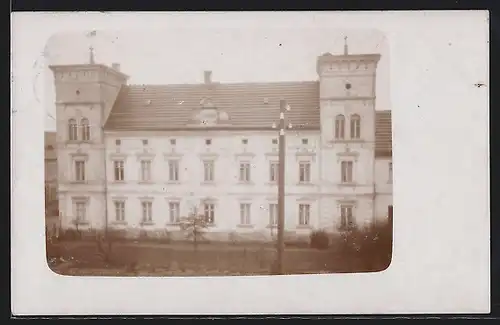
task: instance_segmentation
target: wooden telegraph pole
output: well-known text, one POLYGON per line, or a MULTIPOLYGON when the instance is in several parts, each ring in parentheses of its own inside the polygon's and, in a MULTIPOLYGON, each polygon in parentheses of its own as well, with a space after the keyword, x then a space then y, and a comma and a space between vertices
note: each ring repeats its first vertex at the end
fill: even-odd
POLYGON ((288 106, 286 100, 280 100, 280 113, 279 136, 279 158, 278 189, 278 225, 277 248, 277 270, 278 274, 284 274, 283 264, 284 246, 284 234, 285 212, 285 159, 286 155, 285 132, 286 127, 284 114, 288 106))

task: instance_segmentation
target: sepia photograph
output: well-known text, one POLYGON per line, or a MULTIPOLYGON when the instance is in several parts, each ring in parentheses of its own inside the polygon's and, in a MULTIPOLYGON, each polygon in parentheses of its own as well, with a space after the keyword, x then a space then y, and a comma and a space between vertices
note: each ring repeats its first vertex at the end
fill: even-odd
POLYGON ((314 37, 306 29, 279 42, 277 32, 248 33, 243 30, 219 29, 196 36, 196 31, 167 31, 185 39, 203 50, 158 48, 154 42, 160 38, 158 32, 142 39, 142 46, 136 46, 138 34, 94 31, 56 35, 47 43, 51 75, 46 79, 53 119, 45 133, 46 227, 47 263, 54 272, 63 275, 173 276, 256 275, 380 272, 390 266, 392 254, 392 154, 391 111, 387 101, 378 101, 378 95, 387 96, 388 55, 384 35, 375 31, 349 31, 314 37), (304 79, 274 80, 272 70, 286 69, 298 64, 304 79), (127 58, 111 47, 115 46, 127 52, 127 58), (294 48, 295 43, 308 47, 302 50, 294 48))
POLYGON ((336 315, 479 314, 491 311, 488 116, 489 72, 488 58, 489 14, 485 11, 416 11, 408 12, 232 12, 179 13, 127 12, 19 13, 13 15, 11 51, 11 127, 11 307, 13 316, 207 315, 336 315))

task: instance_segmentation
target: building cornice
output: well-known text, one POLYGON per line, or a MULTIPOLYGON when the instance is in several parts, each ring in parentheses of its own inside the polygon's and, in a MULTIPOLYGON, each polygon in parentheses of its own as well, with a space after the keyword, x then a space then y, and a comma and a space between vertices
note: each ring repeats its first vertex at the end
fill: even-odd
MULTIPOLYGON (((182 127, 176 128, 154 129, 146 129, 136 130, 138 129, 131 130, 123 128, 123 129, 118 128, 114 129, 104 128, 105 135, 125 135, 136 136, 140 135, 143 136, 147 134, 153 135, 164 136, 197 135, 212 135, 220 136, 229 135, 233 136, 239 134, 244 135, 248 135, 248 132, 269 132, 269 134, 277 134, 278 132, 275 128, 269 127, 235 127, 216 126, 212 127, 182 127)), ((297 131, 303 132, 320 133, 320 126, 303 126, 297 129, 297 131)))

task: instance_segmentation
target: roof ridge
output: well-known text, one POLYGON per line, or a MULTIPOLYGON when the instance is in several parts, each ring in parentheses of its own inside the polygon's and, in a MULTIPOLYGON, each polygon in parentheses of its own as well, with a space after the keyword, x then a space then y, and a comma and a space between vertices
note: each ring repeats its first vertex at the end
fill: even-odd
MULTIPOLYGON (((225 83, 217 82, 213 82, 214 85, 240 85, 244 86, 259 85, 277 85, 308 84, 315 84, 320 81, 306 80, 303 81, 276 81, 266 82, 262 81, 262 82, 258 81, 246 82, 223 82, 225 83)), ((180 86, 205 86, 208 84, 202 83, 182 83, 178 84, 128 84, 127 87, 159 87, 180 86)))

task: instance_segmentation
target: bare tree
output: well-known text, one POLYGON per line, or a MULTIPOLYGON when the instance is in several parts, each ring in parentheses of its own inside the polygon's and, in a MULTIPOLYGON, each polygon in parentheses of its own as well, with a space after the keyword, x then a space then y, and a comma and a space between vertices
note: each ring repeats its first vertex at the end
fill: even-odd
POLYGON ((204 234, 205 230, 208 226, 208 221, 204 214, 199 213, 197 207, 193 207, 192 212, 186 217, 182 217, 180 220, 180 226, 183 231, 186 231, 186 238, 193 241, 193 247, 196 252, 198 245, 199 241, 204 239, 204 234))

